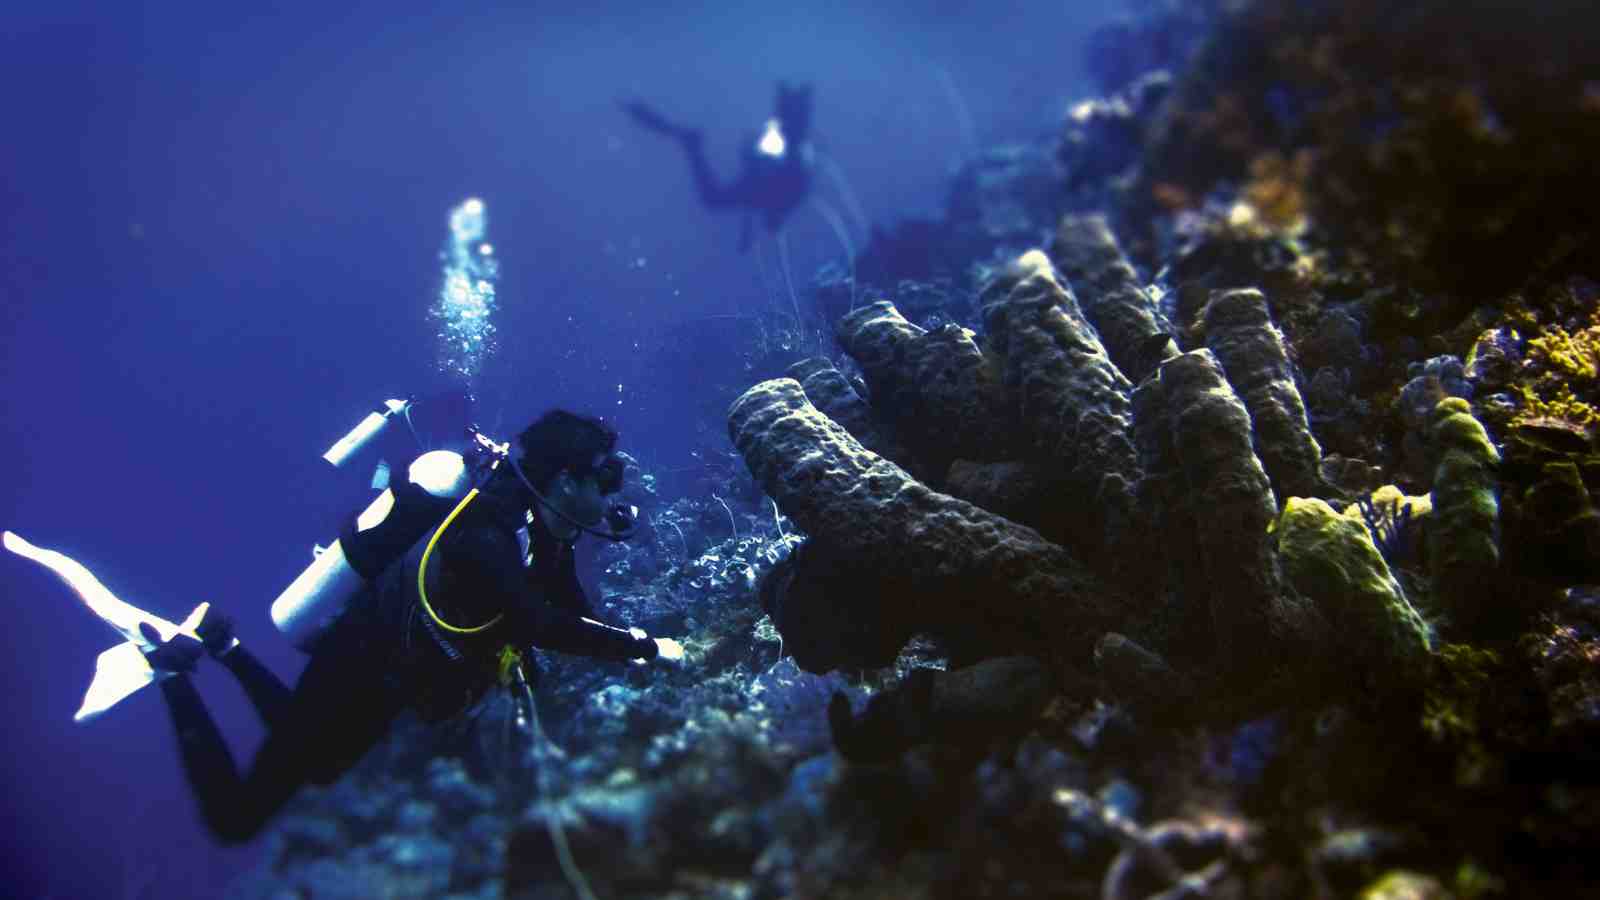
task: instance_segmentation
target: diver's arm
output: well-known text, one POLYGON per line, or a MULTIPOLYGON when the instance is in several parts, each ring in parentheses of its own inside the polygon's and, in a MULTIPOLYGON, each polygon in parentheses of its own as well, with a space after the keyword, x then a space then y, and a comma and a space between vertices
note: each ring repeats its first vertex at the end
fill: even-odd
POLYGON ((465 532, 446 549, 446 563, 457 575, 455 583, 474 598, 473 603, 484 611, 497 610, 505 617, 499 627, 512 640, 555 651, 618 661, 655 657, 659 648, 649 637, 636 637, 626 630, 609 626, 546 601, 542 591, 532 590, 524 578, 519 547, 513 538, 496 528, 477 528, 465 532))
POLYGON ((527 636, 532 645, 543 649, 595 658, 622 661, 637 659, 654 659, 659 651, 656 641, 646 636, 638 636, 627 630, 616 628, 533 599, 516 608, 516 614, 509 609, 506 614, 517 634, 527 636))

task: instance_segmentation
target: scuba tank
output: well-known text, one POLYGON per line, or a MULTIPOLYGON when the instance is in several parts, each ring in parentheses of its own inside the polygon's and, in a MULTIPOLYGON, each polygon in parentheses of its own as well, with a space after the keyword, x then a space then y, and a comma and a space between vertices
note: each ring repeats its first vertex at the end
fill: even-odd
POLYGON ((336 467, 340 467, 376 440, 396 414, 409 415, 412 402, 389 398, 380 408, 371 412, 353 429, 329 448, 321 457, 336 467))
POLYGON ((435 526, 443 515, 471 489, 471 477, 463 455, 454 451, 437 449, 420 455, 408 468, 409 482, 386 487, 327 548, 320 551, 311 562, 272 603, 271 616, 275 625, 298 649, 307 650, 328 624, 339 616, 352 596, 435 526), (397 491, 406 496, 397 504, 397 491))
MULTIPOLYGON (((438 449, 420 453, 410 464, 405 476, 389 479, 387 461, 378 461, 373 487, 383 489, 340 533, 330 546, 314 548, 314 559, 273 601, 270 612, 275 626, 300 650, 307 651, 326 627, 342 613, 352 596, 436 525, 471 488, 471 471, 463 454, 453 449, 438 449)), ((417 429, 431 410, 465 429, 468 398, 444 394, 426 401, 387 399, 322 455, 333 467, 347 467, 353 459, 369 459, 396 419, 404 423, 403 450, 391 441, 385 455, 398 451, 408 455, 425 449, 424 436, 417 429), (419 420, 413 420, 419 406, 426 408, 419 420), (404 440, 404 430, 409 430, 415 443, 404 440)), ((452 432, 456 429, 437 422, 439 431, 452 432)))

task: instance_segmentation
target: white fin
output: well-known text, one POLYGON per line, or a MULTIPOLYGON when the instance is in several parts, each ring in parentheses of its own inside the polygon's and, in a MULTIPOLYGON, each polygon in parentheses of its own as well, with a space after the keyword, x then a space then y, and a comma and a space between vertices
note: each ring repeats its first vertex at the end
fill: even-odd
POLYGON ((164 642, 181 633, 199 640, 195 629, 209 607, 209 603, 200 603, 180 625, 120 600, 82 564, 60 552, 37 547, 9 530, 3 533, 3 547, 52 571, 76 594, 86 607, 127 641, 104 652, 98 657, 95 675, 75 720, 81 722, 98 715, 129 695, 167 673, 156 673, 142 655, 152 647, 139 633, 139 624, 150 623, 164 642))
POLYGON ((149 684, 169 674, 155 671, 145 659, 142 648, 131 642, 123 642, 101 653, 97 659, 95 673, 79 709, 74 716, 74 722, 85 722, 100 715, 122 700, 149 684))

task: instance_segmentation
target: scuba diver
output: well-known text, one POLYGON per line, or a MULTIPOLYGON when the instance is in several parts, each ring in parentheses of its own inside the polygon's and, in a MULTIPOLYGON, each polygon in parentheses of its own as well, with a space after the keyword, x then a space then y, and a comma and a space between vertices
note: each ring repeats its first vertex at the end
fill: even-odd
MULTIPOLYGON (((519 687, 536 716, 521 657, 529 646, 613 661, 682 661, 681 644, 599 622, 577 577, 573 544, 584 532, 619 541, 631 536, 636 509, 609 504, 624 480, 616 432, 600 420, 556 409, 542 416, 519 435, 520 459, 481 435, 473 438, 480 452, 475 467, 461 454, 440 450, 425 453, 340 535, 273 605, 273 621, 311 657, 292 690, 234 639, 232 623, 213 609, 202 610, 193 628, 164 637, 147 622, 140 625, 147 662, 159 675, 184 764, 208 827, 225 842, 249 840, 305 783, 331 784, 383 737, 395 717, 408 708, 432 723, 461 714, 497 682, 519 687), (206 655, 234 674, 269 729, 247 772, 240 771, 188 675, 206 655), (313 599, 342 580, 356 586, 333 612, 313 599)), ((400 401, 390 401, 388 416, 406 410, 400 401)))
POLYGON ((792 87, 779 82, 773 116, 766 121, 762 131, 744 143, 739 176, 729 184, 720 180, 710 167, 703 149, 703 133, 698 129, 677 125, 640 100, 622 104, 624 109, 640 126, 678 141, 686 155, 701 201, 710 209, 737 209, 745 212, 740 243, 741 253, 751 246, 754 216, 760 216, 769 233, 777 233, 791 214, 808 198, 817 156, 810 136, 812 95, 811 86, 792 87))
MULTIPOLYGON (((818 150, 811 134, 812 87, 778 82, 773 114, 760 132, 749 137, 743 145, 739 176, 728 184, 719 179, 706 160, 701 130, 676 124, 642 101, 623 102, 622 107, 638 125, 679 142, 687 158, 702 204, 711 209, 736 209, 744 212, 739 247, 741 253, 748 251, 753 243, 755 219, 759 216, 777 247, 784 282, 792 308, 797 332, 805 332, 805 319, 795 287, 785 227, 792 214, 807 201, 838 239, 849 271, 849 309, 853 309, 856 301, 855 256, 848 226, 835 207, 811 190, 815 172, 826 175, 863 235, 869 229, 866 218, 839 165, 818 150)), ((766 269, 762 263, 762 280, 766 282, 766 269)))

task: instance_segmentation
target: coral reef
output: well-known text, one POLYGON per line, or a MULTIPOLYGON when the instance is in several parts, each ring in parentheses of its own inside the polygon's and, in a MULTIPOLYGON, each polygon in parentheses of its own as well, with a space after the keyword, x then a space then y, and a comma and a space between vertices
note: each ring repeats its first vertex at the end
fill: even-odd
MULTIPOLYGON (((760 484, 808 535, 807 547, 767 581, 768 608, 803 666, 884 663, 916 632, 951 645, 953 660, 1020 652, 1047 656, 1059 668, 1089 670, 1093 647, 1108 631, 1203 671, 1254 681, 1320 645, 1327 617, 1349 616, 1341 591, 1320 594, 1321 607, 1282 585, 1269 529, 1279 512, 1272 477, 1288 492, 1318 490, 1319 450, 1308 428, 1283 345, 1258 291, 1219 292, 1204 317, 1209 348, 1180 354, 1101 221, 1068 219, 1058 231, 1056 250, 1082 276, 1083 304, 1042 252, 1027 252, 984 291, 985 340, 981 349, 966 332, 923 332, 881 301, 840 321, 840 341, 862 368, 873 418, 905 437, 907 470, 870 451, 810 402, 801 383, 785 378, 755 386, 730 408, 730 435, 760 484), (1040 495, 1013 507, 1038 514, 1035 532, 918 482, 912 470, 958 487, 974 483, 970 467, 957 478, 940 478, 958 457, 971 466, 1012 466, 1040 495), (1137 390, 1114 361, 1090 315, 1104 316, 1120 357, 1149 370, 1137 390), (1152 532, 1170 535, 1167 546, 1154 554, 1145 537, 1152 532)), ((1353 602, 1393 609, 1395 600, 1353 588, 1353 602)), ((1388 572, 1368 540, 1369 562, 1388 572)))
POLYGON ((1505 486, 1501 504, 1508 557, 1505 564, 1513 570, 1535 576, 1594 583, 1600 580, 1600 512, 1593 497, 1600 486, 1600 454, 1592 431, 1561 420, 1532 419, 1513 426, 1508 436, 1502 469, 1505 486))
MULTIPOLYGON (((1399 17, 1388 5, 1371 2, 1256 3, 1228 5, 1178 81, 1166 109, 1150 124, 1137 207, 1181 194, 1192 204, 1222 183, 1261 179, 1307 150, 1315 162, 1287 167, 1308 213, 1354 267, 1425 289, 1481 298, 1571 272, 1595 257, 1595 233, 1581 197, 1593 196, 1596 176, 1585 162, 1600 145, 1600 117, 1594 114, 1580 37, 1591 23, 1591 11, 1580 1, 1546 4, 1535 18, 1498 4, 1417 3, 1399 17)), ((1433 322, 1449 324, 1468 307, 1451 301, 1433 322)))
POLYGON ((671 367, 711 366, 704 418, 732 442, 702 448, 694 475, 675 479, 635 460, 627 499, 645 509, 641 539, 600 553, 602 613, 685 640, 688 666, 664 672, 541 655, 537 694, 546 740, 529 743, 504 697, 491 696, 457 727, 408 722, 343 783, 302 797, 277 830, 252 896, 518 897, 570 894, 555 828, 598 895, 626 897, 1212 897, 1577 896, 1595 882, 1600 741, 1600 350, 1592 218, 1600 107, 1580 52, 1584 4, 1562 0, 1533 15, 1487 4, 1158 0, 1096 36, 1089 66, 1104 95, 1069 104, 1055 139, 972 155, 953 177, 943 216, 877 230, 848 275, 833 267, 811 283, 836 348, 794 323, 754 315, 698 322, 667 338, 671 367))

